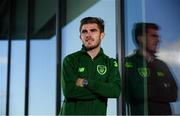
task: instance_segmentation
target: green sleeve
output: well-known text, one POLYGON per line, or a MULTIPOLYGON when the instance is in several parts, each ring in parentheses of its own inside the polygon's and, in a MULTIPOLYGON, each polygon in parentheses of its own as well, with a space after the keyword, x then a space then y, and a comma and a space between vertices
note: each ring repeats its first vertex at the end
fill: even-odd
POLYGON ((63 64, 62 75, 63 73, 62 80, 62 88, 64 95, 66 99, 92 99, 96 98, 94 96, 88 89, 76 86, 76 84, 75 84, 78 77, 78 75, 77 71, 75 67, 78 65, 74 63, 73 62, 70 58, 66 57, 64 60, 63 64))
POLYGON ((119 69, 117 65, 115 65, 115 67, 113 62, 111 69, 108 79, 108 81, 106 82, 102 82, 95 80, 88 79, 88 84, 87 88, 93 92, 101 96, 111 98, 115 98, 119 97, 121 89, 121 81, 119 71, 119 69))

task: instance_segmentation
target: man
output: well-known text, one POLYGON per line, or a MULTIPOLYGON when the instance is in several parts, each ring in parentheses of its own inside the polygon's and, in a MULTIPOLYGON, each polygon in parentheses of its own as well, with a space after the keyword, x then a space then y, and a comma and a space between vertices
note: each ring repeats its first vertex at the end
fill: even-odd
POLYGON ((154 115, 152 114, 161 115, 168 115, 172 114, 170 103, 176 101, 177 95, 177 86, 172 74, 171 73, 167 65, 156 57, 157 48, 160 41, 158 32, 159 28, 157 24, 151 23, 139 23, 135 24, 133 32, 134 38, 138 48, 133 55, 126 57, 125 70, 125 78, 126 96, 125 96, 129 111, 129 113, 133 114, 144 115, 142 114, 147 114, 154 115))
POLYGON ((62 87, 65 98, 61 111, 62 116, 63 115, 105 115, 107 107, 107 98, 118 98, 120 94, 120 90, 121 88, 120 83, 120 78, 117 61, 113 59, 104 54, 103 50, 100 46, 102 40, 104 36, 104 22, 102 19, 95 17, 86 17, 81 20, 80 31, 80 38, 83 44, 81 50, 71 54, 65 57, 63 64, 63 68, 62 87))

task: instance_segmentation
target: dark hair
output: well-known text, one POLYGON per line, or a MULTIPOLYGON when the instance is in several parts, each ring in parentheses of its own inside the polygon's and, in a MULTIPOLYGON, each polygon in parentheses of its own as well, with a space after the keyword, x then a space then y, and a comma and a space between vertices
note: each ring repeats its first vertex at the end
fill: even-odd
POLYGON ((81 22, 79 30, 81 31, 81 29, 84 24, 95 23, 97 24, 101 32, 104 32, 104 20, 100 18, 96 17, 86 17, 82 19, 81 22))
POLYGON ((140 23, 135 23, 132 31, 132 34, 134 38, 134 42, 135 40, 136 44, 139 44, 137 37, 138 39, 138 36, 141 36, 147 33, 147 31, 149 28, 152 29, 159 30, 159 26, 157 24, 153 23, 149 23, 139 22, 140 23))

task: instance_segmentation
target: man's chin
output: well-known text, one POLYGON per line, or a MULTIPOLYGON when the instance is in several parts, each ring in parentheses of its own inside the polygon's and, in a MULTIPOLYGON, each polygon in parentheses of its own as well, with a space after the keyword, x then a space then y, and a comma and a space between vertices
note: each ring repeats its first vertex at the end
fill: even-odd
POLYGON ((90 46, 85 46, 86 50, 89 51, 95 49, 99 47, 100 43, 98 43, 98 44, 90 46))
POLYGON ((85 46, 86 50, 89 51, 94 49, 98 47, 99 46, 85 46))
POLYGON ((95 47, 86 47, 86 50, 89 51, 95 49, 95 47))
POLYGON ((150 54, 154 55, 158 52, 156 51, 152 50, 154 51, 149 51, 150 54))

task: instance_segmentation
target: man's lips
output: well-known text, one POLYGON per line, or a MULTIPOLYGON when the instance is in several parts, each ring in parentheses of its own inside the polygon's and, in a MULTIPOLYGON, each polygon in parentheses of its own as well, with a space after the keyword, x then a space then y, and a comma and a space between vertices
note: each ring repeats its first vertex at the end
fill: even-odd
POLYGON ((86 42, 91 42, 95 40, 92 39, 87 39, 86 42))

